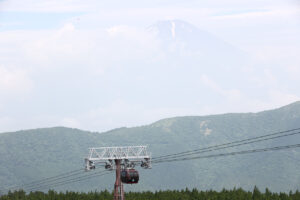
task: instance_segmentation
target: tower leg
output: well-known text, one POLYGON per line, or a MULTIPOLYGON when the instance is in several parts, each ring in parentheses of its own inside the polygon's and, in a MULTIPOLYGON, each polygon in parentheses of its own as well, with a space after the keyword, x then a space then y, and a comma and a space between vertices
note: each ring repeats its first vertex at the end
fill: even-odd
POLYGON ((121 160, 117 159, 115 160, 116 168, 116 179, 114 187, 114 200, 125 200, 124 196, 123 183, 121 181, 121 175, 120 177, 121 169, 121 160))

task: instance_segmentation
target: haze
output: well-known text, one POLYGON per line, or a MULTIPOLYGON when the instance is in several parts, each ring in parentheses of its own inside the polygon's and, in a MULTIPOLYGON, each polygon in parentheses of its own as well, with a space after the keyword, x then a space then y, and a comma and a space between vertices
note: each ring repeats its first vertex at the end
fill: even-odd
POLYGON ((95 131, 102 131, 125 126, 141 126, 168 117, 192 115, 203 115, 233 112, 255 112, 285 105, 300 99, 300 38, 299 3, 295 1, 273 0, 246 0, 241 2, 236 0, 184 1, 88 1, 65 1, 1 0, 0 5, 0 132, 43 127, 64 126, 95 131))

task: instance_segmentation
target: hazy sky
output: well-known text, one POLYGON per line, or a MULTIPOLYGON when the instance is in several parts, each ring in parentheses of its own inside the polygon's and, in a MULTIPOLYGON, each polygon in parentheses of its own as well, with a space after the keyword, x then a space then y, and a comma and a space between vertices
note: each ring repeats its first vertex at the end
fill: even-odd
MULTIPOLYGON (((255 112, 282 106, 300 99, 300 2, 295 0, 204 0, 200 1, 154 0, 150 1, 134 0, 127 1, 65 0, 0 0, 0 132, 43 127, 64 126, 96 131, 102 131, 125 126, 140 126, 168 117, 191 115, 202 115, 232 112, 255 112), (197 63, 193 63, 193 69, 188 65, 181 68, 176 65, 177 57, 170 54, 167 59, 162 40, 149 33, 148 28, 159 21, 176 19, 189 23, 202 30, 208 32, 247 55, 247 60, 236 70, 226 74, 218 74, 218 68, 208 62, 203 63, 199 60, 199 69, 195 75, 194 70, 197 63), (205 72, 210 67, 215 73, 209 74, 205 72)), ((183 47, 180 55, 191 55, 183 47)), ((217 53, 214 59, 219 60, 217 53)))

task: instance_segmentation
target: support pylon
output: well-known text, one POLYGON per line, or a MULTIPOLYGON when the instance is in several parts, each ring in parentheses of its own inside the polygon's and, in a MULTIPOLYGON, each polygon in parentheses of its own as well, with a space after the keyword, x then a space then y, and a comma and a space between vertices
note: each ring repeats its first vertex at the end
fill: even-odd
POLYGON ((121 172, 121 160, 119 159, 115 159, 116 169, 116 179, 114 187, 114 200, 125 200, 124 196, 123 183, 121 182, 121 178, 120 174, 121 172))
POLYGON ((147 169, 151 168, 151 157, 147 150, 147 146, 128 146, 126 147, 109 147, 89 148, 89 154, 87 158, 85 158, 85 162, 86 166, 85 167, 86 171, 90 170, 95 169, 95 163, 102 163, 105 165, 105 169, 109 170, 116 169, 116 179, 114 187, 114 200, 125 200, 123 187, 123 183, 121 181, 121 169, 133 168, 137 164, 143 168, 147 169), (124 165, 121 163, 124 162, 124 165))

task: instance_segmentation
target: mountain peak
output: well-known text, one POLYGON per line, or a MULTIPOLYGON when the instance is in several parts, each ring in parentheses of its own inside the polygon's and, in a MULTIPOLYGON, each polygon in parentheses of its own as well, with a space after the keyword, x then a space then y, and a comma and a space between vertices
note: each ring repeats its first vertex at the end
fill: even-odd
MULTIPOLYGON (((210 61, 216 57, 223 58, 229 60, 230 64, 227 65, 233 65, 232 60, 236 62, 238 56, 239 58, 242 52, 216 36, 189 23, 188 22, 176 19, 177 20, 169 20, 159 21, 147 28, 147 31, 151 33, 160 40, 165 50, 172 53, 177 52, 180 56, 184 52, 190 55, 196 55, 198 60, 200 55, 202 59, 206 59, 210 61)), ((224 61, 223 59, 222 64, 223 66, 224 61)))
POLYGON ((148 32, 149 31, 166 39, 166 38, 171 39, 175 39, 179 33, 180 36, 183 33, 188 33, 195 32, 199 31, 198 28, 192 25, 187 22, 180 20, 176 20, 169 20, 159 21, 153 25, 148 28, 148 32))

